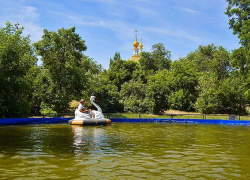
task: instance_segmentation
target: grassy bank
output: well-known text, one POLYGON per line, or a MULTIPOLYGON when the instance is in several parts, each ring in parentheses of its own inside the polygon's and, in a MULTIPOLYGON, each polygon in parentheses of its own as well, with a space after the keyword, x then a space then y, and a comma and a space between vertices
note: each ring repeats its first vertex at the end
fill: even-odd
MULTIPOLYGON (((229 115, 225 114, 208 114, 206 115, 197 113, 195 114, 190 113, 184 114, 179 113, 171 114, 158 115, 152 114, 148 114, 130 113, 104 113, 105 117, 108 118, 161 118, 180 119, 218 119, 229 120, 229 115)), ((53 117, 61 117, 70 118, 70 117, 74 118, 74 113, 58 113, 54 114, 52 113, 50 114, 45 114, 42 116, 31 116, 34 117, 48 117, 46 118, 53 117)), ((236 118, 236 120, 250 120, 250 116, 241 116, 237 115, 236 118)))
MULTIPOLYGON (((182 119, 218 119, 229 120, 229 115, 213 114, 209 115, 197 114, 169 114, 161 115, 147 114, 129 113, 113 113, 109 114, 105 114, 106 117, 113 118, 165 118, 182 119)), ((236 120, 250 120, 250 116, 236 116, 236 120)))

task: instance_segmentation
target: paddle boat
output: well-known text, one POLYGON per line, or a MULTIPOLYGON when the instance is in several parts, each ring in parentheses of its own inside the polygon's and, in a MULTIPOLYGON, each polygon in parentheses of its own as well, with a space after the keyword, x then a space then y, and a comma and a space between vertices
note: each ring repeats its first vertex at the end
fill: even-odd
POLYGON ((91 96, 90 99, 91 103, 97 108, 97 111, 95 110, 90 111, 90 114, 80 112, 77 108, 75 111, 75 118, 71 120, 68 121, 69 124, 74 125, 92 126, 102 125, 106 125, 111 124, 111 120, 105 118, 102 112, 102 109, 94 102, 96 99, 96 97, 95 96, 91 96), (92 117, 89 115, 92 114, 92 117))

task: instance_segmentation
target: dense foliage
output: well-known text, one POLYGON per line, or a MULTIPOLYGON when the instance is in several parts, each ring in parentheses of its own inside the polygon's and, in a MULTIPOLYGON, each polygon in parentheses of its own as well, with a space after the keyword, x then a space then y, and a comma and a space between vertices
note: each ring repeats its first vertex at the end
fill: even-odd
POLYGON ((22 36, 23 28, 19 28, 18 24, 13 25, 7 22, 6 27, 0 29, 0 117, 19 117, 28 116, 31 108, 31 101, 32 85, 34 81, 34 77, 37 72, 38 68, 35 64, 37 60, 32 47, 30 41, 29 37, 22 36))
MULTIPOLYGON (((188 111, 196 111, 204 113, 218 113, 245 114, 250 102, 250 6, 250 2, 246 0, 225 0, 229 3, 225 13, 229 16, 229 28, 233 29, 233 33, 238 35, 241 47, 230 52, 223 47, 212 44, 204 46, 202 45, 179 60, 171 61, 171 52, 165 48, 162 43, 154 44, 151 52, 142 52, 139 63, 122 59, 118 51, 110 61, 109 69, 105 70, 92 59, 83 53, 87 48, 84 41, 75 31, 75 27, 68 29, 61 28, 56 32, 45 30, 41 40, 32 45, 29 37, 22 34, 23 28, 16 24, 12 25, 8 21, 6 26, 0 29, 0 117, 20 117, 47 112, 70 112, 69 103, 73 100, 78 100, 82 98, 88 100, 91 95, 95 95, 100 101, 99 103, 104 112, 138 112, 159 113, 169 109, 174 109, 188 111), (42 60, 42 65, 36 66, 38 57, 42 60)), ((91 108, 91 104, 87 101, 87 105, 91 108)))
POLYGON ((67 111, 68 103, 73 99, 79 99, 83 95, 82 91, 86 90, 90 87, 90 83, 92 75, 100 73, 101 68, 94 62, 90 58, 83 55, 83 51, 87 50, 85 43, 77 33, 75 33, 75 27, 68 29, 59 29, 58 32, 50 32, 44 29, 44 34, 41 40, 34 44, 37 54, 41 56, 41 60, 43 61, 43 67, 41 71, 37 80, 37 87, 38 87, 35 91, 34 98, 41 100, 36 103, 45 103, 56 111, 63 112, 67 111), (43 88, 38 88, 42 86, 47 86, 43 88), (37 90, 42 90, 38 93, 37 90))

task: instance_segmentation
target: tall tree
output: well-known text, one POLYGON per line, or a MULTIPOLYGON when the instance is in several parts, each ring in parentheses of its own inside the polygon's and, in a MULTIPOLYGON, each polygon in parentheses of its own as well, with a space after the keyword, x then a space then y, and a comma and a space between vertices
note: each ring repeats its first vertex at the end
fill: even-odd
POLYGON ((147 98, 148 98, 151 105, 152 105, 151 109, 152 112, 157 113, 161 111, 163 111, 170 108, 169 99, 169 94, 171 93, 170 86, 171 88, 171 83, 172 75, 170 71, 165 69, 166 70, 158 71, 157 71, 155 75, 150 76, 148 83, 147 98))
POLYGON ((248 76, 250 72, 250 20, 250 1, 248 0, 227 0, 228 4, 227 10, 226 10, 225 14, 226 14, 230 17, 229 23, 229 27, 234 30, 233 31, 234 34, 237 34, 241 44, 242 44, 242 47, 233 51, 231 64, 234 68, 239 69, 239 73, 240 73, 244 76, 248 76))
MULTIPOLYGON (((85 100, 87 100, 88 105, 90 105, 89 101, 88 103, 89 97, 91 95, 95 95, 99 102, 98 103, 101 107, 104 113, 105 112, 119 112, 123 111, 123 105, 118 101, 120 100, 119 96, 118 87, 111 83, 106 74, 107 72, 105 71, 98 74, 92 75, 88 82, 89 82, 90 86, 85 90, 83 92, 83 96, 85 100)), ((93 107, 91 108, 96 108, 94 107, 93 107)))
POLYGON ((228 6, 225 13, 226 14, 228 15, 230 19, 229 22, 230 28, 233 29, 233 33, 238 35, 239 38, 242 45, 244 46, 248 46, 249 49, 250 43, 250 1, 248 0, 225 0, 228 2, 228 6))
POLYGON ((201 76, 200 76, 198 88, 200 92, 200 94, 195 105, 197 111, 210 114, 215 113, 241 114, 246 114, 246 105, 249 104, 249 89, 247 92, 245 85, 243 76, 238 76, 233 73, 231 76, 224 80, 218 82, 215 74, 211 73, 205 73, 201 76))
POLYGON ((155 59, 157 66, 158 64, 158 69, 161 70, 165 69, 169 69, 171 64, 171 51, 167 50, 166 49, 164 45, 162 44, 164 43, 157 43, 152 46, 152 55, 153 59, 155 59))
POLYGON ((117 86, 119 91, 120 91, 121 87, 122 84, 131 80, 132 78, 133 72, 138 68, 138 64, 136 62, 124 60, 118 59, 112 63, 110 68, 108 69, 107 74, 109 80, 116 86, 117 86))
POLYGON ((171 52, 167 50, 166 50, 165 46, 161 43, 157 43, 159 44, 154 44, 152 47, 152 52, 142 52, 140 61, 140 65, 142 66, 145 71, 152 70, 155 72, 158 70, 168 69, 170 68, 171 60, 171 52))
POLYGON ((48 69, 48 73, 53 83, 53 87, 52 91, 54 95, 53 102, 52 102, 55 106, 55 110, 60 112, 64 111, 68 107, 68 103, 73 97, 77 95, 79 96, 87 83, 86 80, 86 68, 84 72, 84 65, 90 61, 87 57, 83 55, 83 51, 87 49, 85 42, 75 31, 75 27, 68 29, 61 28, 57 32, 49 31, 45 29, 41 40, 34 44, 38 55, 42 56, 43 65, 44 69, 48 69))
POLYGON ((153 105, 149 103, 148 99, 146 98, 147 90, 147 84, 143 84, 141 80, 135 81, 136 80, 132 80, 128 82, 125 82, 122 86, 120 93, 120 98, 122 103, 124 103, 124 109, 125 111, 134 112, 148 112, 152 110, 151 107, 153 107, 153 105))
POLYGON ((110 58, 110 62, 109 67, 111 67, 113 62, 117 60, 121 60, 121 57, 119 52, 116 52, 113 58, 110 58))
MULTIPOLYGON (((232 54, 231 62, 230 62, 233 68, 234 74, 235 75, 236 74, 235 78, 230 81, 235 82, 239 82, 241 83, 237 86, 241 88, 241 94, 238 95, 238 97, 244 97, 241 101, 236 103, 242 105, 242 102, 249 104, 249 101, 245 101, 250 98, 244 98, 249 96, 250 82, 250 77, 249 79, 250 71, 250 1, 248 0, 227 0, 228 4, 227 10, 226 10, 225 14, 227 14, 230 18, 229 22, 229 26, 233 31, 234 34, 238 35, 238 37, 242 46, 239 48, 234 50, 232 54)), ((243 109, 241 108, 245 106, 244 105, 239 108, 236 109, 243 109)), ((239 101, 239 98, 235 98, 238 99, 239 101)))
POLYGON ((198 92, 196 88, 198 84, 198 73, 196 67, 193 62, 188 60, 184 58, 181 58, 181 59, 172 63, 171 70, 170 88, 171 90, 169 101, 170 107, 171 109, 184 110, 188 111, 189 110, 194 110, 194 104, 198 96, 198 92))
POLYGON ((192 52, 187 55, 186 59, 193 62, 196 67, 197 70, 201 73, 205 72, 208 73, 215 73, 218 79, 218 80, 227 78, 229 75, 229 69, 230 71, 229 64, 230 58, 229 54, 230 54, 226 49, 221 46, 218 47, 213 44, 210 44, 206 46, 200 45, 196 51, 192 52))
POLYGON ((27 116, 30 112, 30 100, 32 88, 34 77, 38 69, 35 64, 37 60, 30 42, 29 36, 23 36, 22 33, 24 28, 20 27, 18 23, 14 25, 8 22, 7 21, 6 27, 0 28, 0 108, 0 117, 20 117, 27 116))

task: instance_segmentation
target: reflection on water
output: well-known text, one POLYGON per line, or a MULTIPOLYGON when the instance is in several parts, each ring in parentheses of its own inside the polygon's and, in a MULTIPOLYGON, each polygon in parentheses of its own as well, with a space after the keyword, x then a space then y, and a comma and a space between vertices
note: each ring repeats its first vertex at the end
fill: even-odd
POLYGON ((99 127, 87 128, 80 126, 73 126, 75 125, 71 126, 73 134, 73 146, 75 149, 74 151, 77 155, 77 153, 81 153, 83 152, 82 149, 87 148, 88 148, 88 151, 92 151, 100 149, 100 145, 101 146, 104 144, 105 140, 104 140, 106 136, 105 135, 105 131, 103 127, 99 127))
POLYGON ((60 125, 44 125, 10 126, 0 127, 0 179, 46 179, 44 178, 56 179, 60 178, 67 179, 180 179, 249 179, 250 153, 250 128, 241 126, 200 125, 182 124, 152 124, 115 123, 111 126, 89 127, 71 126, 66 124, 60 125))

